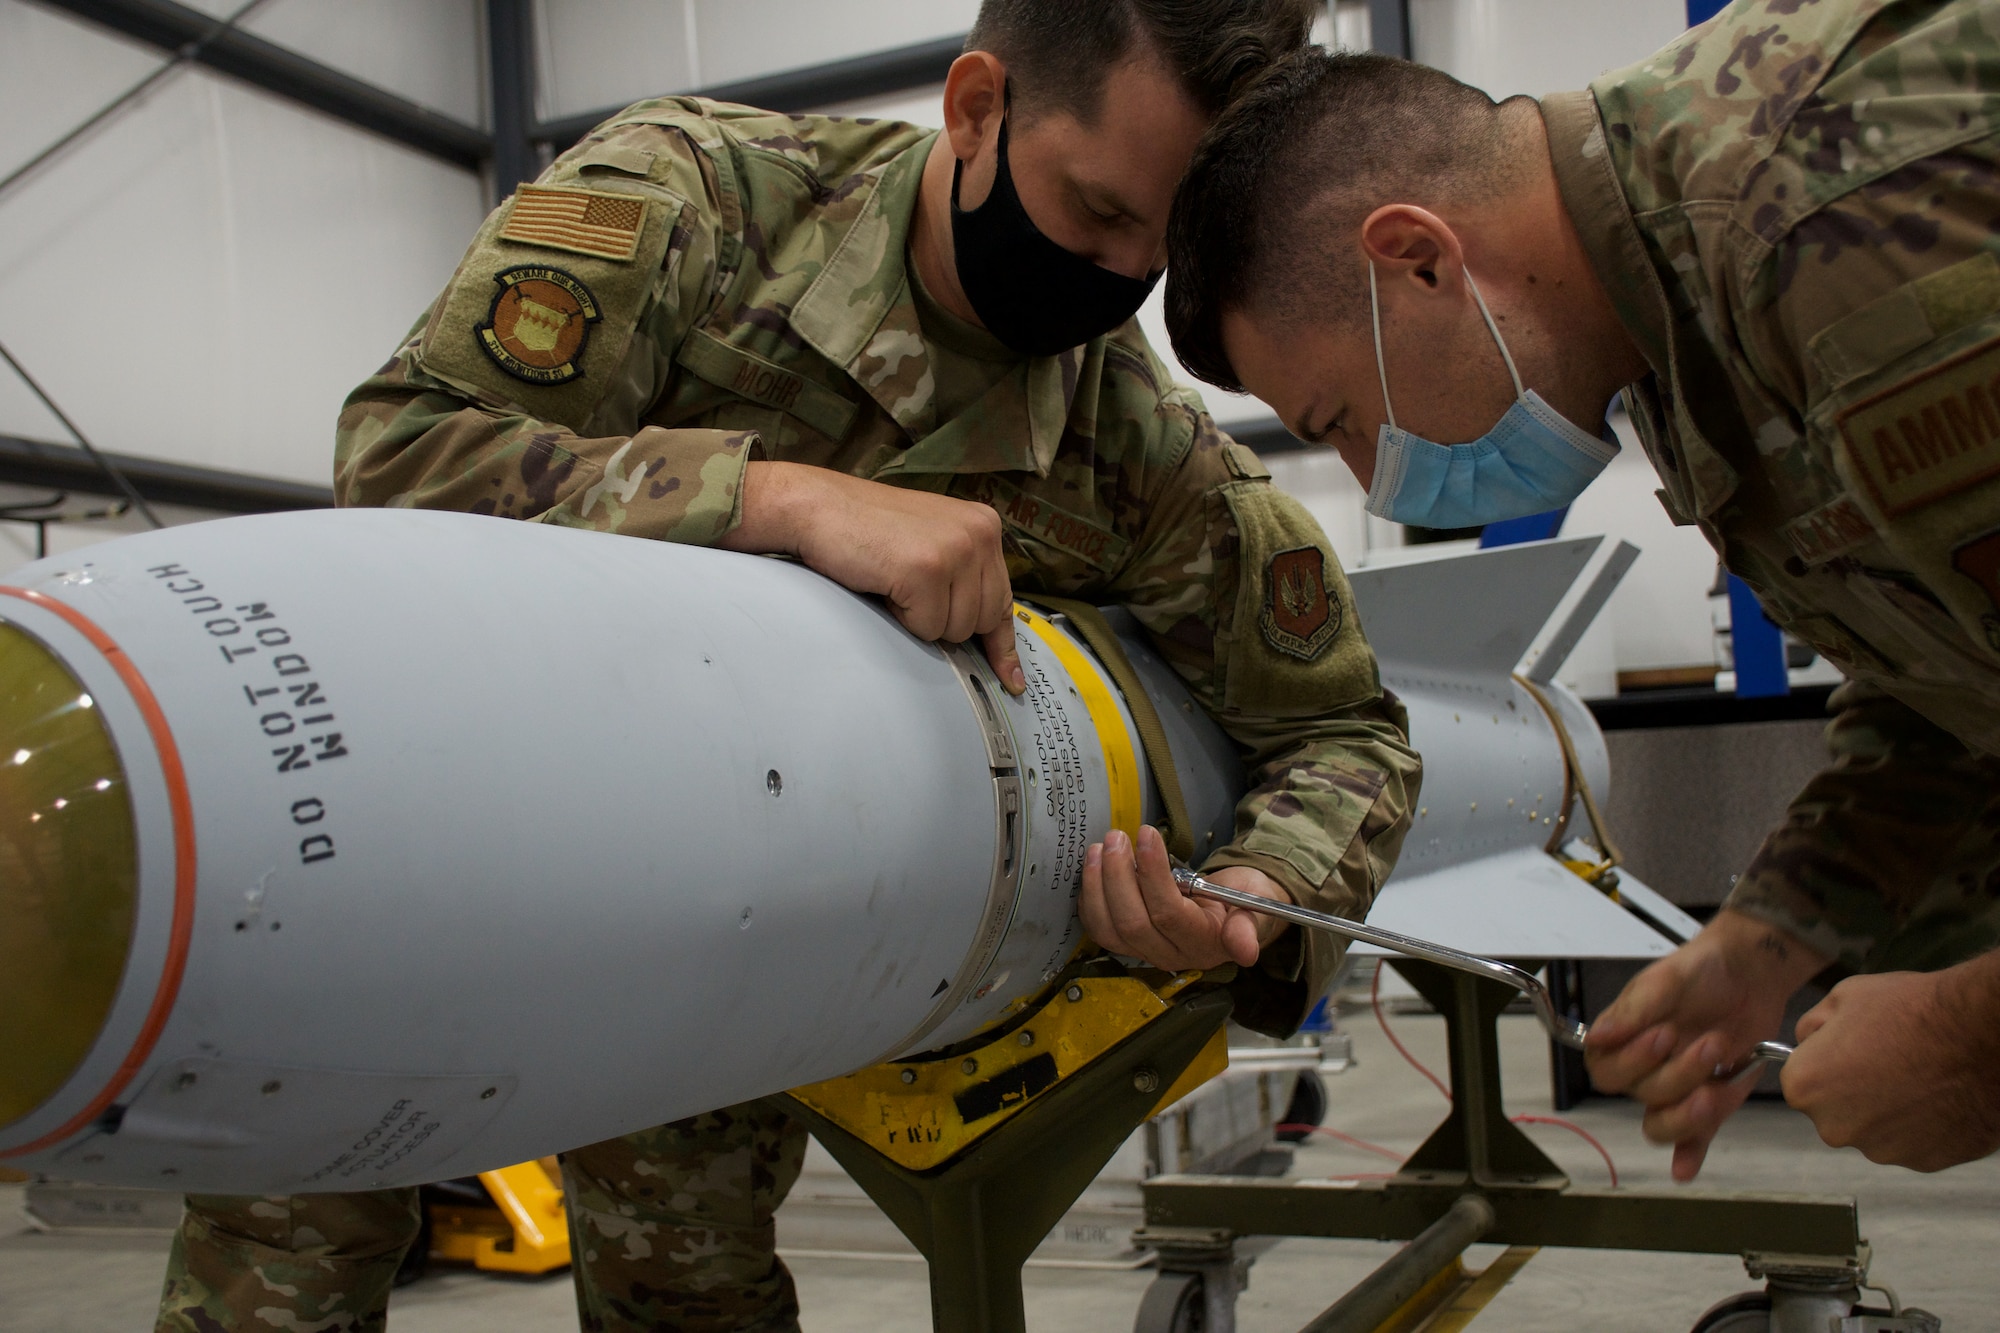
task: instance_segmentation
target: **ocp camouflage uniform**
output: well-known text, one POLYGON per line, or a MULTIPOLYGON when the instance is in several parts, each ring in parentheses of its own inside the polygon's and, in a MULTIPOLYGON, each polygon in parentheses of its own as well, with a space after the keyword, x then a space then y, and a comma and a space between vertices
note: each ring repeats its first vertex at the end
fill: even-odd
MULTIPOLYGON (((1218 433, 1194 394, 1174 385, 1135 323, 1059 356, 1024 361, 930 302, 905 260, 909 230, 934 133, 895 123, 783 116, 688 98, 641 103, 605 124, 489 218, 447 290, 399 353, 351 396, 340 420, 336 478, 342 503, 446 508, 672 541, 713 544, 740 522, 743 469, 754 459, 803 463, 991 505, 1003 520, 1006 564, 1018 590, 1125 604, 1244 752, 1251 784, 1232 840, 1206 863, 1257 867, 1312 907, 1360 915, 1395 862, 1420 772, 1400 705, 1384 693, 1332 548, 1303 508, 1274 488, 1253 453, 1218 433)), ((791 1328, 796 1307, 768 1222, 797 1172, 806 1136, 774 1109, 749 1105, 568 1155, 565 1162, 585 1328, 791 1328)), ((1296 1027, 1340 957, 1324 938, 1291 931, 1236 983, 1239 1019, 1276 1032, 1296 1027)))
POLYGON ((1834 694, 1830 768, 1811 782, 1735 888, 1728 905, 1782 925, 1851 968, 1941 966, 1992 946, 2000 857, 2000 434, 2000 4, 1989 0, 1741 0, 1648 60, 1542 104, 1560 190, 1594 266, 1655 373, 1626 396, 1676 522, 1697 524, 1778 622, 1840 667, 1853 683, 1834 694))

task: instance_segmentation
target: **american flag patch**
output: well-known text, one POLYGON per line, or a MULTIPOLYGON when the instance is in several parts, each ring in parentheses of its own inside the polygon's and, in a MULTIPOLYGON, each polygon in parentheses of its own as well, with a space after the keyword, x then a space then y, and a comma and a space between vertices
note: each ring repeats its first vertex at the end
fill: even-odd
POLYGON ((636 252, 645 216, 645 201, 631 196, 574 189, 522 186, 516 194, 500 239, 554 248, 622 262, 631 260, 636 252))

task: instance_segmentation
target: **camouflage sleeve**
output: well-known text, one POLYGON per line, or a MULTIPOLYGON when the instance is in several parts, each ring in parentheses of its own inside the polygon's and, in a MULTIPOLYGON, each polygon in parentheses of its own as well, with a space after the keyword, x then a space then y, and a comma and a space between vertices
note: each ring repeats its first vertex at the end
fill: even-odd
POLYGON ((1991 816, 2000 783, 2000 759, 1976 754, 1948 733, 1876 687, 1851 682, 1834 693, 1826 739, 1833 762, 1794 799, 1783 824, 1766 839, 1726 905, 1782 927, 1852 970, 1940 968, 2000 942, 1992 920, 2000 889, 1987 876, 2000 854, 2000 832, 1991 816))
MULTIPOLYGON (((1396 861, 1418 794, 1422 764, 1409 744, 1404 710, 1383 688, 1339 562, 1315 519, 1277 487, 1251 451, 1227 439, 1189 396, 1163 409, 1182 414, 1193 436, 1183 460, 1148 503, 1146 527, 1111 592, 1148 628, 1163 653, 1243 751, 1248 781, 1233 841, 1208 857, 1205 868, 1242 864, 1266 872, 1303 905, 1357 919, 1365 914, 1396 861)), ((1237 984, 1238 1020, 1266 1032, 1294 1030, 1333 976, 1345 945, 1323 933, 1288 931, 1237 984)))
POLYGON ((694 543, 714 543, 740 521, 741 471, 761 447, 754 433, 643 426, 641 416, 659 393, 679 344, 710 307, 739 246, 716 219, 731 216, 710 161, 676 129, 629 123, 595 133, 487 218, 444 293, 391 361, 350 395, 340 415, 336 449, 336 496, 341 504, 449 508, 694 543))

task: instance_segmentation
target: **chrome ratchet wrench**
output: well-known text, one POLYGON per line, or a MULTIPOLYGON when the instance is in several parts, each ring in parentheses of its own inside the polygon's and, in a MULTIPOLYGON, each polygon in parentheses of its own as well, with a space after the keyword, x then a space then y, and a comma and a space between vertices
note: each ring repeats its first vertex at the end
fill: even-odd
MULTIPOLYGON (((1203 898, 1282 919, 1310 929, 1316 929, 1508 985, 1528 997, 1540 1022, 1555 1040, 1575 1050, 1584 1050, 1587 1026, 1558 1012, 1546 987, 1534 974, 1513 965, 1376 927, 1219 885, 1192 871, 1176 867, 1173 872, 1177 885, 1190 898, 1203 898)), ((1794 1048, 1777 1041, 1761 1041, 1739 1066, 1716 1069, 1717 1079, 1741 1080, 1765 1064, 1784 1064, 1794 1048)))

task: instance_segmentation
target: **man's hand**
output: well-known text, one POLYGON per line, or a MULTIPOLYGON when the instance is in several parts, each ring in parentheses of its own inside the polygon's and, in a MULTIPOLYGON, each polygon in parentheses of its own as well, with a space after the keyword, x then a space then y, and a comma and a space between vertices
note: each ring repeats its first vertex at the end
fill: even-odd
MULTIPOLYGON (((1212 901, 1189 899, 1176 885, 1163 839, 1157 830, 1146 825, 1135 842, 1118 830, 1087 850, 1079 908, 1080 918, 1094 942, 1114 953, 1138 957, 1154 967, 1169 971, 1213 968, 1232 961, 1246 967, 1255 964, 1262 948, 1289 927, 1278 919, 1212 901)), ((1232 865, 1206 875, 1216 883, 1289 904, 1293 899, 1275 880, 1253 868, 1232 865)))
POLYGON ((1645 1105, 1644 1131, 1653 1142, 1674 1144, 1673 1176, 1683 1182, 1694 1179, 1720 1126, 1748 1097, 1751 1085, 1716 1080, 1716 1070, 1737 1065, 1757 1042, 1778 1032, 1788 998, 1828 962, 1788 932, 1725 908, 1696 938, 1640 973, 1591 1027, 1586 1055, 1593 1081, 1602 1092, 1626 1092, 1645 1105))
POLYGON ((1891 973, 1846 979, 1798 1022, 1799 1047, 1782 1074, 1786 1101, 1809 1116, 1827 1145, 1859 1148, 1871 1161, 1929 1172, 1984 1157, 2000 1148, 2000 1069, 1994 1064, 2000 1038, 2000 958, 1992 954, 1940 973, 1891 973))
POLYGON ((990 506, 854 478, 825 468, 774 462, 752 462, 746 467, 741 524, 719 544, 733 551, 791 555, 852 591, 882 595, 905 628, 922 639, 961 642, 977 636, 1004 687, 1017 696, 1027 688, 1014 637, 1011 585, 1002 553, 1000 519, 990 506))

